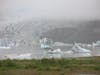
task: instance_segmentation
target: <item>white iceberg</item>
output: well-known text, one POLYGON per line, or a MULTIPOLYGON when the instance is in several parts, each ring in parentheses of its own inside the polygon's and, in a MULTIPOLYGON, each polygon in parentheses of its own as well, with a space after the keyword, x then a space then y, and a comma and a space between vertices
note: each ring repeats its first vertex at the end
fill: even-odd
POLYGON ((87 49, 81 47, 77 44, 75 43, 73 47, 72 46, 72 51, 76 53, 90 53, 91 51, 87 49))
POLYGON ((57 48, 59 49, 52 49, 48 50, 48 54, 49 53, 53 54, 62 53, 61 49, 57 48))
POLYGON ((32 59, 32 56, 31 58, 32 54, 30 53, 26 53, 24 54, 12 54, 6 55, 6 58, 9 59, 16 59, 20 60, 25 59, 32 59))
POLYGON ((100 47, 100 41, 97 41, 95 44, 93 41, 92 45, 95 47, 100 47))

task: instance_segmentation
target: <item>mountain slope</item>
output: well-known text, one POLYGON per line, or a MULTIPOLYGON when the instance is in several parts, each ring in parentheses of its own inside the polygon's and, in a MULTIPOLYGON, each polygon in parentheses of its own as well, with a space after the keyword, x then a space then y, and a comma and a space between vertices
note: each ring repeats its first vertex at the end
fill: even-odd
POLYGON ((69 43, 73 43, 73 41, 85 43, 90 43, 94 42, 98 40, 100 40, 100 25, 95 23, 95 24, 90 25, 86 25, 79 27, 75 28, 71 28, 65 27, 67 28, 63 27, 65 28, 57 28, 44 33, 43 36, 47 36, 49 38, 53 39, 54 41, 65 42, 69 43))

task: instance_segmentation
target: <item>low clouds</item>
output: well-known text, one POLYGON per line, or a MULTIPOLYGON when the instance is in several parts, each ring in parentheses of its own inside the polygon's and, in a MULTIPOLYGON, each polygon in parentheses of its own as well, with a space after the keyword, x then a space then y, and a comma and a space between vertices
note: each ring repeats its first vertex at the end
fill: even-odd
MULTIPOLYGON (((23 20, 29 18, 33 18, 31 17, 36 18, 37 16, 37 18, 58 19, 66 19, 81 20, 79 19, 83 20, 86 19, 84 20, 93 19, 100 19, 100 1, 98 0, 3 0, 5 1, 1 0, 0 1, 1 2, 3 2, 0 5, 0 10, 3 14, 2 15, 3 15, 2 18, 6 20, 23 20)), ((1 13, 0 15, 1 16, 1 13)))

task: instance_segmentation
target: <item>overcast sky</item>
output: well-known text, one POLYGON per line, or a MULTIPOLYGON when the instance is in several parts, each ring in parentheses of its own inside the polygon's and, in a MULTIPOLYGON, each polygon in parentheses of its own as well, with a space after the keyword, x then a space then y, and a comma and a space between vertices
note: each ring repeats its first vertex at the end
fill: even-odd
POLYGON ((90 19, 88 20, 95 19, 100 19, 100 0, 0 0, 0 21, 13 21, 22 20, 30 18, 40 18, 55 19, 66 19, 70 20, 68 19, 79 20, 86 20, 90 19))

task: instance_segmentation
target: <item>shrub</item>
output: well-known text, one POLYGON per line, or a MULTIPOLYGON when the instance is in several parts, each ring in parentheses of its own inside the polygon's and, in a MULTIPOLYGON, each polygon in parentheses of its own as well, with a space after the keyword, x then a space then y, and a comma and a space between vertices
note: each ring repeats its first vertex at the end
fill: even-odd
POLYGON ((17 64, 12 60, 11 60, 7 59, 9 60, 4 60, 2 65, 4 66, 2 67, 9 67, 7 68, 12 67, 13 67, 13 68, 17 66, 17 64))

